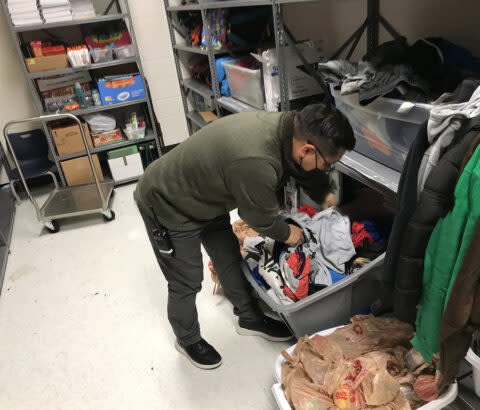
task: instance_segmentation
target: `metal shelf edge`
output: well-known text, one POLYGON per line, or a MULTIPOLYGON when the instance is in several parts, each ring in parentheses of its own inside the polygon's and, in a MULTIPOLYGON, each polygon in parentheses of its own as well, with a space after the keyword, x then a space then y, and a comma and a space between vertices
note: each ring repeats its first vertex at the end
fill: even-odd
POLYGON ((217 101, 218 104, 232 112, 242 112, 261 111, 256 108, 240 101, 232 97, 220 97, 217 101))
POLYGON ((345 154, 337 165, 337 169, 341 172, 363 183, 368 186, 385 194, 391 195, 395 195, 397 191, 400 178, 400 172, 394 170, 363 155, 354 151, 350 151, 345 154))
POLYGON ((120 14, 115 14, 93 17, 95 18, 72 20, 57 22, 40 24, 20 26, 14 26, 14 31, 19 32, 41 30, 53 28, 59 28, 63 27, 81 25, 97 23, 105 22, 109 21, 120 20, 128 17, 128 13, 118 13, 120 14))
POLYGON ((180 44, 176 44, 173 46, 176 50, 199 54, 206 55, 208 55, 208 51, 204 49, 199 48, 185 45, 180 44))
MULTIPOLYGON (((69 112, 65 111, 60 113, 70 113, 79 116, 101 111, 110 110, 127 106, 144 103, 147 102, 147 98, 139 98, 141 99, 136 99, 122 103, 90 107, 86 109, 82 109, 76 110, 69 112)), ((43 112, 43 116, 44 115, 54 114, 51 112, 43 112)))
POLYGON ((193 79, 189 78, 191 79, 183 79, 181 80, 181 84, 185 87, 205 97, 210 98, 214 96, 214 94, 212 90, 206 85, 201 83, 200 81, 193 79))
POLYGON ((58 75, 71 74, 78 72, 80 72, 98 69, 120 65, 132 63, 137 62, 138 58, 137 56, 123 59, 114 60, 106 62, 100 63, 94 63, 86 66, 78 67, 69 67, 64 69, 43 71, 36 73, 29 73, 29 78, 36 79, 58 75))
MULTIPOLYGON (((108 151, 114 149, 121 148, 146 142, 155 140, 155 136, 152 133, 141 139, 129 140, 110 144, 94 148, 90 150, 92 154, 108 151)), ((57 157, 59 161, 64 161, 81 157, 87 155, 86 150, 81 152, 75 153, 67 155, 57 157)))
MULTIPOLYGON (((182 11, 199 10, 206 9, 229 8, 238 7, 261 6, 268 6, 272 5, 272 0, 244 0, 246 1, 238 0, 231 0, 227 1, 211 1, 206 3, 186 5, 180 6, 171 6, 167 8, 167 11, 182 11)), ((307 1, 313 1, 309 0, 307 1)))
POLYGON ((197 111, 192 111, 187 113, 187 117, 197 125, 200 127, 207 125, 207 123, 200 115, 197 111))

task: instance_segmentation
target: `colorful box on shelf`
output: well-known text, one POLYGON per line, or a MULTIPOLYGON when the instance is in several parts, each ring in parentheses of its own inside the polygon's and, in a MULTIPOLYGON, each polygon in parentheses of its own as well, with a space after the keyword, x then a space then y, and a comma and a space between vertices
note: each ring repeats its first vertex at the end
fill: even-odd
POLYGON ((115 129, 113 131, 101 134, 92 135, 92 140, 95 147, 106 145, 117 142, 122 141, 123 139, 120 129, 115 129))
POLYGON ((143 86, 142 77, 139 75, 133 75, 129 76, 118 76, 118 78, 108 79, 102 79, 97 81, 97 85, 103 105, 107 105, 127 102, 132 100, 145 98, 146 94, 143 86))
POLYGON ((49 70, 53 70, 67 68, 69 67, 68 59, 66 54, 59 54, 57 55, 45 56, 26 59, 27 70, 31 73, 35 73, 49 70))

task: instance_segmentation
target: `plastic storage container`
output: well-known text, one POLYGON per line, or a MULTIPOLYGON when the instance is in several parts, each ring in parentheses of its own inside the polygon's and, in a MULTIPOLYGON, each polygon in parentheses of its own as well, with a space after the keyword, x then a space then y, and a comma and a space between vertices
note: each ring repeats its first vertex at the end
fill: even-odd
POLYGON ((470 350, 467 353, 466 359, 472 366, 474 387, 476 395, 480 397, 480 357, 476 355, 472 349, 468 349, 470 350))
POLYGON ((126 45, 117 47, 114 48, 115 59, 122 59, 132 57, 134 57, 136 53, 135 52, 135 48, 133 44, 128 44, 130 45, 126 45))
POLYGON ((335 100, 336 107, 348 117, 355 134, 357 142, 354 150, 397 171, 401 171, 410 146, 414 140, 422 123, 428 120, 432 105, 417 103, 413 104, 400 100, 380 97, 364 107, 358 103, 358 93, 341 96, 340 90, 335 90, 331 87, 332 94, 335 100))
POLYGON ((96 63, 105 62, 113 60, 113 49, 111 48, 90 48, 90 53, 92 57, 93 62, 96 63))
POLYGON ((262 83, 262 77, 260 68, 254 70, 235 65, 242 59, 236 59, 222 62, 223 66, 225 69, 228 82, 232 97, 233 97, 258 109, 263 110, 265 101, 264 93, 262 83))
POLYGON ((243 272, 260 297, 270 308, 279 314, 297 338, 315 333, 319 330, 347 324, 350 318, 356 314, 369 313, 371 304, 378 298, 379 280, 383 272, 383 263, 385 254, 382 254, 367 265, 344 279, 299 301, 288 305, 283 305, 273 300, 266 292, 264 288, 257 284, 253 278, 247 265, 242 263, 243 272))
MULTIPOLYGON (((284 361, 285 361, 282 355, 280 354, 275 361, 274 374, 277 383, 272 386, 272 392, 278 405, 281 410, 291 410, 291 407, 286 399, 283 391, 281 387, 281 367, 284 361)), ((417 410, 439 410, 444 408, 454 401, 456 399, 458 392, 458 388, 457 383, 454 383, 437 399, 418 408, 417 410)), ((337 328, 332 328, 318 332, 315 334, 326 336, 332 333, 337 328)), ((295 345, 285 350, 291 355, 296 345, 295 345)))

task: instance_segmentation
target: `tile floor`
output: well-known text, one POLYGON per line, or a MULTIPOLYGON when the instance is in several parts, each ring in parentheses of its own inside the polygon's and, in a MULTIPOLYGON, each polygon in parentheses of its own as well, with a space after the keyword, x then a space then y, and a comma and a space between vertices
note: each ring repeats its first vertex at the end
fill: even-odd
POLYGON ((9 259, 0 304, 0 409, 10 410, 77 409, 143 409, 275 409, 276 405, 270 391, 273 380, 273 361, 287 343, 272 343, 256 337, 245 337, 236 335, 231 305, 222 295, 212 295, 213 285, 206 269, 204 287, 197 302, 203 336, 212 343, 223 356, 224 364, 215 371, 203 371, 195 368, 173 348, 174 339, 166 317, 166 283, 157 265, 132 198, 134 184, 117 188, 112 206, 118 218, 110 223, 104 223, 101 216, 64 220, 59 233, 53 235, 41 230, 41 226, 35 219, 33 207, 26 200, 18 207, 9 259))

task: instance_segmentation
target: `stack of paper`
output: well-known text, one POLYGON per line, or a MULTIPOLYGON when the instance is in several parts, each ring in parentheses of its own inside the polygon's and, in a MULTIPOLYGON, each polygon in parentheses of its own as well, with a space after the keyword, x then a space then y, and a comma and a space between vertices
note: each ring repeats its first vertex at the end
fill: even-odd
POLYGON ((8 8, 12 21, 15 26, 27 25, 42 24, 43 22, 37 6, 37 0, 8 0, 7 4, 8 8))
POLYGON ((41 13, 46 23, 48 23, 72 20, 72 14, 70 4, 70 0, 39 0, 39 4, 41 13))
POLYGON ((89 18, 97 16, 96 15, 92 0, 70 0, 73 18, 74 19, 82 19, 89 18))

